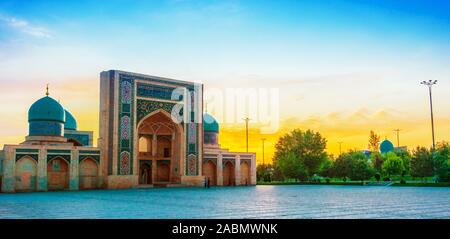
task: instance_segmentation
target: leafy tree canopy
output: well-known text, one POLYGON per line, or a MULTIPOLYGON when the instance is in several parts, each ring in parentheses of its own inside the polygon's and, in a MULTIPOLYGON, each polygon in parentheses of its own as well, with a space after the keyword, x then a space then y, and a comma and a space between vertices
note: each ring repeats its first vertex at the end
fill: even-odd
POLYGON ((368 149, 373 152, 379 152, 380 140, 380 136, 375 133, 375 132, 371 130, 370 132, 369 139, 368 149))
POLYGON ((303 131, 298 129, 291 132, 280 138, 276 146, 276 150, 274 158, 275 162, 279 163, 283 160, 290 159, 299 161, 294 165, 302 165, 307 175, 310 176, 316 173, 318 173, 323 162, 327 159, 327 155, 325 151, 326 147, 326 139, 321 136, 320 133, 311 130, 303 131))
POLYGON ((278 164, 280 168, 281 171, 286 178, 292 178, 297 179, 302 181, 306 179, 308 176, 306 168, 302 161, 298 159, 294 153, 293 152, 289 152, 287 153, 282 155, 280 159, 278 160, 278 164))
POLYGON ((383 173, 389 176, 393 175, 397 175, 401 174, 404 169, 404 167, 403 162, 400 157, 398 157, 395 153, 391 152, 390 152, 384 157, 386 158, 382 166, 382 169, 383 173))
POLYGON ((417 147, 413 152, 410 165, 410 172, 411 176, 416 177, 420 177, 420 178, 433 176, 433 164, 432 155, 430 151, 426 148, 424 147, 417 147))

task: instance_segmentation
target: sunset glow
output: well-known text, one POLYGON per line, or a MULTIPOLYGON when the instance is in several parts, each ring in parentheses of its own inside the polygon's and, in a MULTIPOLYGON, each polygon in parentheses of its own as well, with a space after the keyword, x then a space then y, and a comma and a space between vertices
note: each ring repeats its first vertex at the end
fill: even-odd
MULTIPOLYGON (((260 134, 261 125, 250 121, 249 138, 249 150, 257 153, 257 163, 262 163, 262 137, 267 139, 265 146, 266 163, 271 161, 278 138, 294 129, 312 129, 321 133, 327 140, 327 152, 335 155, 339 153, 339 142, 343 142, 341 150, 366 149, 370 130, 397 144, 395 129, 400 129, 400 144, 411 149, 417 146, 431 146, 431 138, 428 90, 418 82, 431 79, 439 81, 433 90, 437 142, 450 140, 450 30, 450 4, 438 1, 432 5, 425 2, 409 1, 319 1, 269 1, 261 5, 259 0, 233 1, 193 1, 189 0, 137 1, 124 7, 122 1, 113 0, 104 5, 102 1, 29 1, 0 1, 0 145, 21 143, 28 132, 27 112, 32 103, 44 96, 46 83, 50 84, 50 95, 76 116, 80 129, 94 131, 94 138, 98 138, 99 116, 99 75, 101 71, 112 69, 140 72, 151 75, 203 83, 206 91, 213 88, 277 88, 280 92, 280 128, 275 134, 260 134)), ((246 151, 244 121, 233 123, 220 122, 220 143, 222 147, 241 152, 246 151)))

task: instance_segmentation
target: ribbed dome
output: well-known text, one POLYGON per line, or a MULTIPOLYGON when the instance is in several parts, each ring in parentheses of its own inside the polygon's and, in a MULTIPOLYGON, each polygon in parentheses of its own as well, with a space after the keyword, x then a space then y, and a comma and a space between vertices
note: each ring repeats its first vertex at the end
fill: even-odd
POLYGON ((76 120, 72 114, 69 111, 65 110, 65 120, 64 129, 69 130, 77 130, 77 124, 76 120))
POLYGON ((386 153, 390 152, 394 150, 394 145, 390 141, 386 139, 386 140, 383 141, 380 145, 380 152, 382 153, 386 153))
POLYGON ((33 104, 30 108, 28 112, 28 122, 39 121, 53 121, 63 123, 65 122, 65 112, 63 108, 57 101, 50 97, 47 96, 40 99, 33 104))
POLYGON ((217 121, 216 121, 214 117, 207 113, 206 112, 203 116, 203 128, 205 132, 214 132, 218 133, 219 131, 219 125, 217 121))

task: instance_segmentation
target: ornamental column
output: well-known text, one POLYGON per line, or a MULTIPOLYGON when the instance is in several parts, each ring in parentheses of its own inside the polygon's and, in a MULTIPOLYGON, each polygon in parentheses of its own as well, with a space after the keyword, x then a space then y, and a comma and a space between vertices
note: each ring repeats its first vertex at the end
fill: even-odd
POLYGON ((237 186, 241 185, 241 181, 240 166, 240 155, 236 155, 235 160, 235 185, 237 186))
POLYGON ((145 137, 147 147, 146 152, 152 152, 152 144, 153 146, 152 142, 152 138, 151 140, 149 136, 144 136, 144 139, 145 137))
POLYGON ((152 184, 155 184, 157 177, 157 161, 154 157, 154 159, 152 159, 152 165, 151 169, 152 173, 152 184))
POLYGON ((157 156, 157 134, 153 134, 152 143, 152 156, 157 156))
POLYGON ((218 155, 217 156, 216 169, 217 181, 216 179, 217 185, 218 186, 223 186, 223 157, 221 152, 220 151, 218 155))
POLYGON ((257 184, 257 180, 256 163, 256 156, 257 155, 253 154, 251 160, 251 185, 255 185, 257 184))
POLYGON ((15 177, 15 151, 14 149, 9 147, 5 148, 5 158, 3 161, 3 174, 2 185, 1 191, 4 192, 11 192, 9 193, 15 192, 15 186, 16 182, 15 177))
POLYGON ((70 173, 69 177, 70 177, 69 185, 69 189, 72 190, 79 190, 79 151, 77 150, 71 150, 70 169, 70 173))
POLYGON ((47 168, 47 149, 42 147, 39 151, 37 169, 37 191, 48 191, 48 187, 47 168))

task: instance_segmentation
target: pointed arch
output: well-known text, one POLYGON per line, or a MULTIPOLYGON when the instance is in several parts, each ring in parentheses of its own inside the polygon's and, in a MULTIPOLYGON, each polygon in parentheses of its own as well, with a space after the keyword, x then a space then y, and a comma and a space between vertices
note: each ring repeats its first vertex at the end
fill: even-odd
POLYGON ((250 184, 251 183, 250 170, 251 168, 249 164, 245 161, 243 162, 241 162, 240 169, 240 185, 246 186, 250 184))
POLYGON ((162 109, 158 109, 150 113, 144 117, 138 122, 136 126, 138 130, 143 124, 147 119, 155 115, 160 113, 170 119, 172 123, 176 126, 179 131, 179 132, 183 132, 184 129, 183 128, 181 124, 182 123, 177 123, 173 121, 171 114, 166 111, 162 109))
POLYGON ((231 161, 226 161, 223 168, 223 185, 226 186, 231 186, 235 185, 235 167, 231 161))
POLYGON ((150 183, 154 184, 181 183, 182 156, 184 152, 181 146, 184 145, 184 129, 181 123, 176 123, 165 109, 157 109, 148 114, 137 123, 135 132, 136 136, 135 154, 137 159, 135 166, 139 176, 139 184, 146 184, 150 183), (149 141, 145 144, 148 148, 145 153, 139 150, 144 145, 140 139, 142 137, 146 137, 149 141), (150 166, 141 163, 147 161, 150 166))
POLYGON ((56 157, 54 158, 53 158, 47 162, 47 178, 48 190, 64 190, 69 188, 70 167, 70 163, 65 159, 62 157, 56 157))
POLYGON ((212 186, 217 185, 217 167, 215 163, 211 160, 207 160, 204 164, 202 168, 203 170, 203 176, 204 176, 209 179, 210 185, 212 186))
POLYGON ((35 160, 28 156, 25 156, 16 161, 15 170, 15 174, 16 184, 15 186, 17 191, 35 191, 37 187, 37 164, 35 160))
POLYGON ((87 157, 80 161, 79 168, 79 185, 80 189, 93 189, 97 188, 97 180, 98 176, 99 168, 98 162, 92 159, 92 158, 87 157))

